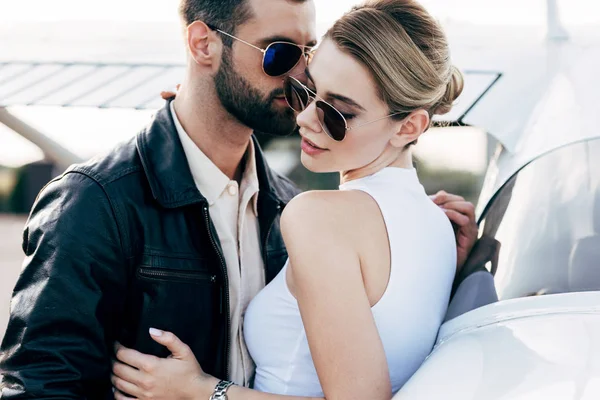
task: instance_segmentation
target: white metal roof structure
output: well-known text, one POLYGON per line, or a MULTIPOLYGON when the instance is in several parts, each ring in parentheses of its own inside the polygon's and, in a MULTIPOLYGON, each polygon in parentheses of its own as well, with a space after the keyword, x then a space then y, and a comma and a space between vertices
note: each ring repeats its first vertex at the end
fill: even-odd
MULTIPOLYGON (((184 65, 170 64, 145 64, 70 62, 34 62, 16 61, 14 62, 0 62, 0 122, 43 149, 47 157, 64 166, 80 161, 78 156, 70 152, 8 111, 7 108, 13 106, 48 106, 71 107, 123 108, 142 110, 154 110, 160 108, 164 103, 159 94, 162 90, 173 87, 182 80, 185 69, 184 65)), ((466 80, 464 92, 452 112, 437 120, 458 124, 499 79, 501 74, 491 71, 465 71, 466 80)))
POLYGON ((162 106, 161 98, 157 95, 162 89, 173 87, 182 80, 185 67, 181 65, 157 64, 129 64, 91 63, 76 62, 70 63, 42 63, 17 61, 18 62, 0 62, 0 107, 8 107, 17 105, 34 106, 42 105, 47 106, 115 108, 156 109, 162 106))

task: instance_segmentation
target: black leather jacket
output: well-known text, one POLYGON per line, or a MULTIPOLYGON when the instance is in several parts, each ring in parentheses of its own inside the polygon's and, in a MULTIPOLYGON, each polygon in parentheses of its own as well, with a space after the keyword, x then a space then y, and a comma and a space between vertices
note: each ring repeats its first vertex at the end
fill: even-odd
MULTIPOLYGON (((147 331, 151 327, 172 331, 190 346, 205 371, 219 378, 226 378, 229 347, 229 303, 226 267, 216 232, 210 218, 207 201, 198 190, 192 177, 167 104, 156 116, 149 127, 105 156, 71 168, 44 188, 37 199, 23 235, 23 249, 26 255, 25 265, 15 289, 9 323, 1 349, 2 399, 58 398, 63 399, 85 398, 98 399, 113 398, 109 376, 114 342, 119 341, 142 352, 162 356, 167 355, 166 350, 153 341, 147 331)), ((260 234, 267 281, 271 281, 281 269, 287 257, 278 222, 283 208, 299 191, 290 181, 270 170, 255 139, 254 141, 260 189, 258 201, 260 234)))

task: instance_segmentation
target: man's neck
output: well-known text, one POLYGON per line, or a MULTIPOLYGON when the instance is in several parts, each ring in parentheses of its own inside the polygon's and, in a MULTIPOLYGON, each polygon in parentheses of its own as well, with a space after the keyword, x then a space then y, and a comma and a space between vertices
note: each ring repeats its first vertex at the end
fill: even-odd
POLYGON ((216 105, 206 99, 195 99, 192 92, 182 87, 174 102, 174 108, 178 118, 185 131, 198 148, 228 177, 233 180, 241 178, 243 165, 242 161, 251 141, 252 129, 243 125, 224 110, 220 104, 216 105))

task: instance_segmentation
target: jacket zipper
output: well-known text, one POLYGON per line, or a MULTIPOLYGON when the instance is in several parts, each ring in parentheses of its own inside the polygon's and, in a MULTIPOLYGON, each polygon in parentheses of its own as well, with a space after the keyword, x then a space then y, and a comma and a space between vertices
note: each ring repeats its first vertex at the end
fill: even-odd
POLYGON ((142 276, 152 278, 167 278, 171 277, 183 279, 188 280, 205 281, 216 282, 216 275, 207 275, 195 273, 178 272, 170 271, 164 271, 154 270, 146 268, 140 268, 138 273, 142 276))
MULTIPOLYGON (((220 260, 223 274, 226 300, 225 307, 226 308, 225 312, 227 316, 226 333, 225 331, 226 339, 226 343, 223 356, 224 356, 225 372, 224 379, 229 379, 229 357, 231 321, 230 310, 230 297, 228 287, 228 282, 227 267, 223 256, 217 245, 210 228, 210 219, 207 205, 203 207, 203 208, 208 235, 212 245, 220 260)), ((220 302, 222 303, 222 294, 220 302)))

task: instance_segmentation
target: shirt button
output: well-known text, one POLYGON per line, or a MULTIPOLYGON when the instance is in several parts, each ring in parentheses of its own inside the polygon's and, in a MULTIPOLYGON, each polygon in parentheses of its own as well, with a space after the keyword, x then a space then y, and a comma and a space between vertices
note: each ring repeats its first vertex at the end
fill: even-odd
POLYGON ((230 184, 228 188, 228 193, 232 196, 233 196, 237 195, 238 191, 237 186, 234 184, 230 184))

